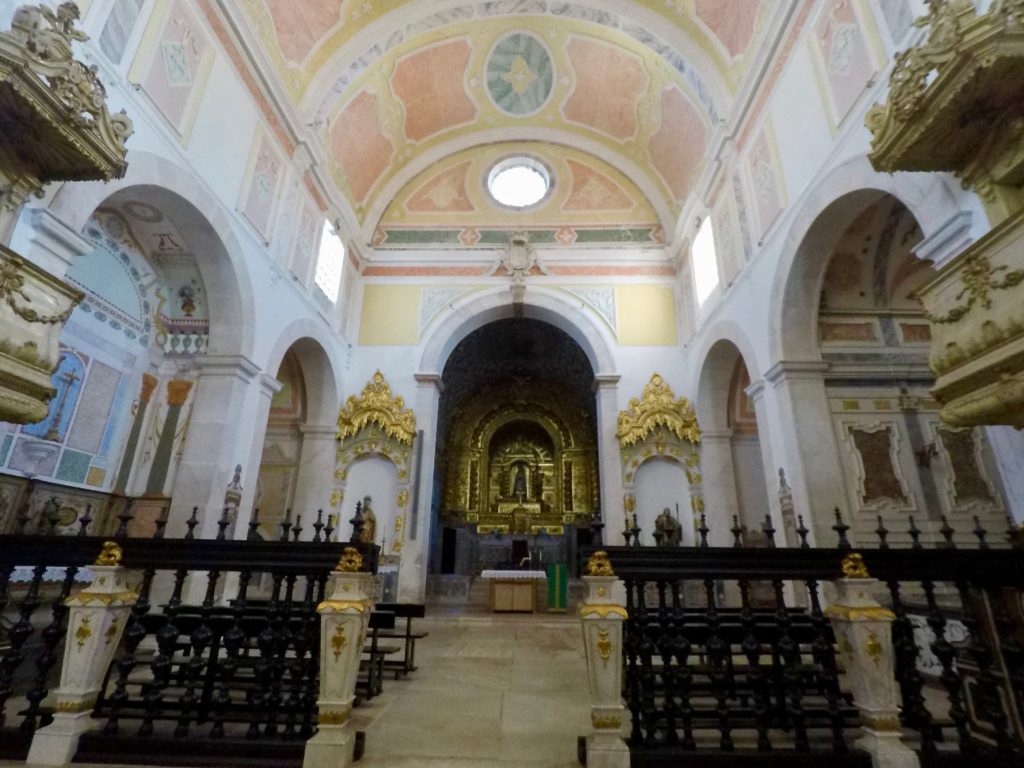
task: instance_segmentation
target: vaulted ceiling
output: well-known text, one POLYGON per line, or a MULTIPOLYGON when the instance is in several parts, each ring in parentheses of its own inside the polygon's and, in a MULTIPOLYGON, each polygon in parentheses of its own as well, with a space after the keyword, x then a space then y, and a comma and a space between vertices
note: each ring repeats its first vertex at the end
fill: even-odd
POLYGON ((464 246, 517 226, 516 216, 542 227, 555 242, 614 242, 619 234, 602 239, 599 229, 613 223, 633 241, 660 244, 671 234, 705 164, 714 128, 727 116, 762 43, 775 3, 755 0, 480 0, 241 0, 246 23, 300 119, 313 126, 332 181, 349 220, 357 223, 367 245, 436 244, 461 234, 464 246), (483 192, 488 169, 497 161, 519 151, 538 159, 550 170, 555 187, 545 206, 529 213, 501 211, 483 192))

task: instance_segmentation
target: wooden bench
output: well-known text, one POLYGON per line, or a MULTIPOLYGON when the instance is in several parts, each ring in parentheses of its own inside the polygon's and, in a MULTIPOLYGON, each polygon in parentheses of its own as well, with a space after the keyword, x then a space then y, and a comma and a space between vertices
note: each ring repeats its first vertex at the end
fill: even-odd
POLYGON ((386 610, 375 610, 371 612, 368 624, 369 643, 363 647, 364 658, 361 662, 359 675, 357 679, 356 690, 363 700, 369 701, 382 692, 382 684, 385 657, 399 652, 402 648, 397 645, 380 645, 381 630, 394 630, 396 614, 386 610))
POLYGON ((392 612, 397 618, 405 618, 405 626, 404 631, 396 630, 385 630, 380 633, 380 638, 403 640, 403 660, 384 660, 384 668, 395 673, 395 680, 417 669, 415 662, 415 644, 418 639, 423 639, 429 635, 425 632, 414 632, 412 628, 412 620, 416 618, 421 619, 425 617, 426 606, 422 604, 404 603, 381 603, 376 606, 379 610, 392 612))

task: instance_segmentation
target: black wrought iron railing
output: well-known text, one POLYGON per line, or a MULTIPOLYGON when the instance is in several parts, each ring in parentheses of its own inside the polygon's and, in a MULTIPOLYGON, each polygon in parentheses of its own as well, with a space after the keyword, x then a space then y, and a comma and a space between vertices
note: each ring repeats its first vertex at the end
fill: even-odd
MULTIPOLYGON (((825 611, 844 556, 851 552, 842 520, 837 520, 838 548, 743 548, 739 533, 732 548, 605 547, 615 573, 625 584, 627 613, 623 642, 624 696, 631 718, 629 741, 633 766, 701 765, 700 757, 715 758, 706 764, 744 764, 768 753, 793 763, 864 764, 867 757, 853 746, 862 729, 825 611)), ((879 580, 873 596, 893 611, 895 678, 902 696, 901 728, 925 764, 967 765, 981 758, 984 765, 1024 765, 1024 604, 1024 556, 1012 531, 1007 545, 993 549, 982 530, 973 549, 952 547, 953 531, 946 530, 939 547, 927 549, 911 534, 911 548, 889 548, 883 535, 875 548, 858 548, 871 576, 879 580)))
MULTIPOLYGON (((202 540, 193 538, 194 514, 185 539, 162 539, 162 525, 153 539, 121 538, 123 565, 132 575, 129 582, 140 597, 131 609, 117 655, 109 670, 93 714, 103 724, 81 740, 78 761, 159 764, 163 757, 179 765, 200 760, 255 757, 267 763, 301 762, 303 742, 315 732, 320 632, 316 606, 323 599, 328 576, 338 563, 345 544, 329 542, 330 530, 319 524, 311 541, 297 541, 301 531, 289 522, 279 541, 229 541, 222 538, 202 540)), ((103 547, 103 536, 0 535, 0 615, 7 619, 0 656, 0 756, 24 759, 34 731, 48 723, 47 694, 58 684, 67 620, 66 598, 89 581, 89 568, 103 547)), ((363 544, 364 569, 376 571, 377 548, 363 544)))

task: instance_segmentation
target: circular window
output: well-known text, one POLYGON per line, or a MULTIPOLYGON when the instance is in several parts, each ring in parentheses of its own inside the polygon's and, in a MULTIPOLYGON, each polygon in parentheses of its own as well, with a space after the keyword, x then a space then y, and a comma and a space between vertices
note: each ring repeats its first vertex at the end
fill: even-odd
POLYGON ((544 165, 535 159, 525 156, 515 156, 501 161, 492 168, 487 179, 487 187, 494 200, 506 207, 516 209, 524 209, 536 205, 546 197, 551 187, 550 175, 544 165))

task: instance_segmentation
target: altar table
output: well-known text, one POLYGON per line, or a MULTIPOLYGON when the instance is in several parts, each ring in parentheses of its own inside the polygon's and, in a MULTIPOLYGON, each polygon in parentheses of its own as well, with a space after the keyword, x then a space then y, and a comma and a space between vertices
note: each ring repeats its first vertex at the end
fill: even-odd
POLYGON ((481 576, 490 580, 491 612, 534 612, 536 608, 536 581, 546 580, 546 574, 542 571, 508 570, 483 570, 481 576))

